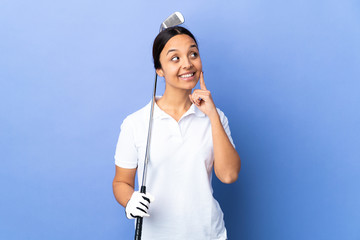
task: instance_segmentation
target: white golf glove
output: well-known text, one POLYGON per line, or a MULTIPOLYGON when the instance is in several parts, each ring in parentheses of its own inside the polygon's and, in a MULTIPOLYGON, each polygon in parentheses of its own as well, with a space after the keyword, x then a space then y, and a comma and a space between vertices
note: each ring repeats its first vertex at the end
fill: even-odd
POLYGON ((126 206, 125 210, 127 218, 129 219, 133 219, 137 217, 147 217, 151 216, 146 212, 148 212, 149 204, 154 201, 154 197, 151 194, 147 193, 146 194, 135 191, 132 195, 126 206))

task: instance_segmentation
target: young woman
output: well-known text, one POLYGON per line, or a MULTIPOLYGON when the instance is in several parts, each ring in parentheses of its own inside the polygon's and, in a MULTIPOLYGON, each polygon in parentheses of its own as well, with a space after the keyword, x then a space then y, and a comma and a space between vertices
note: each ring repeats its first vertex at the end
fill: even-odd
POLYGON ((211 178, 213 167, 217 177, 224 183, 231 183, 237 180, 241 164, 239 156, 234 147, 227 119, 223 112, 215 107, 210 91, 206 88, 198 46, 195 37, 187 29, 177 26, 165 30, 159 33, 153 44, 153 54, 154 64, 157 74, 165 79, 165 91, 162 97, 157 97, 154 109, 150 156, 147 175, 147 195, 134 191, 135 174, 138 173, 138 182, 141 183, 145 153, 148 126, 151 103, 129 116, 123 121, 115 155, 116 172, 113 183, 113 187, 115 198, 125 209, 128 218, 139 216, 144 217, 142 235, 143 239, 159 240, 164 239, 222 239, 227 239, 222 210, 212 194, 211 178), (193 89, 200 80, 200 89, 193 89))

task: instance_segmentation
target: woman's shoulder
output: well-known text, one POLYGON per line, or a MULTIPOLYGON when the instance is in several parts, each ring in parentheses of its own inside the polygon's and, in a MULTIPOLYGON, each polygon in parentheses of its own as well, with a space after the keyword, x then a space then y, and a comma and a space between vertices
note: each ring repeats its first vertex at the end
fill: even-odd
POLYGON ((223 125, 228 124, 228 119, 224 112, 220 109, 218 108, 216 108, 219 115, 221 121, 223 125))
POLYGON ((221 118, 226 117, 224 113, 220 108, 216 107, 218 113, 220 117, 221 118))

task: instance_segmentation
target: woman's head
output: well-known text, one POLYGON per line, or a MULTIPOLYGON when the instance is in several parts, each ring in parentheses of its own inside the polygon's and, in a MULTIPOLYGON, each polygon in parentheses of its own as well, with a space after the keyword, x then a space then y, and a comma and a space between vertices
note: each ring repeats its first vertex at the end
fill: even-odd
POLYGON ((174 28, 169 28, 160 33, 156 38, 154 42, 153 48, 154 66, 158 75, 165 78, 166 85, 166 89, 175 88, 177 89, 190 90, 195 87, 202 71, 202 66, 197 43, 194 36, 186 29, 182 27, 172 27, 174 28))
POLYGON ((164 30, 159 33, 155 39, 153 45, 153 55, 154 67, 155 69, 159 69, 161 68, 160 55, 166 44, 172 37, 183 34, 187 35, 193 39, 197 46, 197 42, 194 36, 190 31, 183 27, 177 26, 173 27, 171 27, 164 30))

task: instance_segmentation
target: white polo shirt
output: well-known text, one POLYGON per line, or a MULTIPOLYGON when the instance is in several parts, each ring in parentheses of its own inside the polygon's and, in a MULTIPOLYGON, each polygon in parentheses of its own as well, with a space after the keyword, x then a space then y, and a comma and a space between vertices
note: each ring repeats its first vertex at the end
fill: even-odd
MULTIPOLYGON (((209 118, 193 104, 178 122, 162 110, 155 103, 154 110, 150 155, 147 176, 147 191, 155 197, 155 201, 150 204, 149 213, 151 217, 144 217, 142 239, 147 240, 186 240, 202 240, 206 239, 217 240, 227 239, 226 231, 223 218, 223 213, 217 201, 213 198, 211 182, 214 157, 211 126, 209 118)), ((120 167, 129 169, 138 168, 138 181, 141 186, 146 146, 151 102, 145 107, 130 115, 123 121, 115 153, 115 164, 120 167)), ((230 140, 233 145, 227 118, 221 110, 217 109, 223 126, 230 140)))

